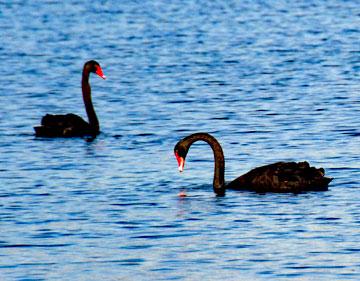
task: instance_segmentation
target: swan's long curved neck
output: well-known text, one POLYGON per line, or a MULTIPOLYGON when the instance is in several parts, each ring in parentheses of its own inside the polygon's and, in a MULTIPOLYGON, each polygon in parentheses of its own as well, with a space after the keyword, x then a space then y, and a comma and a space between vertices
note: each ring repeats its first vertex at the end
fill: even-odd
POLYGON ((222 148, 220 144, 214 137, 207 133, 197 133, 192 135, 191 135, 184 139, 184 143, 187 150, 195 142, 200 140, 204 141, 209 144, 213 151, 215 164, 214 165, 214 175, 213 184, 214 192, 219 195, 223 195, 225 192, 225 180, 224 176, 225 166, 225 161, 223 152, 222 148))
POLYGON ((94 131, 99 132, 100 128, 99 127, 99 122, 93 106, 91 95, 91 88, 89 82, 89 71, 84 67, 83 73, 82 76, 82 89, 83 99, 90 126, 92 127, 94 131))

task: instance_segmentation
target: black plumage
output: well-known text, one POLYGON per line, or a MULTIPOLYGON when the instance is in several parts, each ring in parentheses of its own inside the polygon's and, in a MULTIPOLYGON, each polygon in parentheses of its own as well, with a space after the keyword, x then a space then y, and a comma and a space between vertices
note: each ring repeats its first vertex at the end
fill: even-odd
POLYGON ((85 63, 84 66, 82 76, 82 89, 83 99, 89 122, 87 122, 77 115, 71 113, 63 115, 58 115, 46 114, 41 121, 41 125, 34 127, 36 136, 41 137, 72 137, 89 135, 94 137, 100 133, 100 129, 99 122, 92 103, 91 94, 91 88, 89 82, 89 77, 90 73, 95 73, 104 79, 106 78, 98 62, 92 60, 85 63))
POLYGON ((324 191, 328 190, 328 184, 331 182, 332 178, 325 177, 325 172, 323 168, 319 168, 311 167, 308 162, 279 162, 263 166, 253 169, 245 174, 226 184, 224 179, 225 161, 222 149, 220 144, 214 137, 207 133, 196 133, 186 137, 178 142, 175 146, 174 151, 179 164, 179 170, 182 171, 185 161, 186 156, 191 145, 195 142, 201 140, 207 142, 213 150, 215 162, 213 186, 215 194, 222 195, 225 193, 225 189, 246 190, 252 190, 260 193, 269 192, 277 192, 281 193, 290 192, 297 193, 307 191, 324 191))

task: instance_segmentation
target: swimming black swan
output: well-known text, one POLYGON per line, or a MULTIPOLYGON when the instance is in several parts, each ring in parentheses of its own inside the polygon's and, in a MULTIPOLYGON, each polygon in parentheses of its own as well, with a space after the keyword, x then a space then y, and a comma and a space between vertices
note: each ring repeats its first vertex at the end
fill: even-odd
POLYGON ((310 167, 308 162, 280 162, 256 168, 226 184, 224 179, 225 161, 222 148, 218 141, 214 137, 207 133, 196 133, 188 136, 181 140, 175 145, 174 150, 175 155, 178 162, 180 172, 184 170, 185 159, 191 145, 195 142, 201 140, 207 142, 213 150, 215 162, 213 186, 214 192, 218 195, 225 195, 225 189, 246 190, 252 190, 260 193, 269 192, 277 192, 281 193, 288 192, 298 193, 304 191, 326 191, 332 178, 324 177, 325 172, 323 168, 310 167))
POLYGON ((89 76, 91 72, 95 73, 105 80, 106 78, 98 62, 91 60, 84 64, 82 76, 82 91, 85 107, 89 122, 84 121, 81 117, 71 113, 64 115, 56 115, 46 114, 41 121, 41 126, 34 127, 35 135, 41 137, 64 137, 87 136, 87 135, 96 137, 100 132, 99 122, 92 103, 91 94, 91 88, 89 82, 89 76))

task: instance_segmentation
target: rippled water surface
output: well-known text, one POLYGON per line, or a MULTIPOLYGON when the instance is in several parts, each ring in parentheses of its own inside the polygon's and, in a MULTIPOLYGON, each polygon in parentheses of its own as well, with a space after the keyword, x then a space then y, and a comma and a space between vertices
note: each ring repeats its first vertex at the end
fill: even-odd
POLYGON ((0 280, 360 280, 360 275, 360 28, 360 6, 358 1, 180 1, 0 1, 1 60, 0 93, 0 280), (316 166, 322 166, 333 180, 328 192, 297 194, 257 194, 250 192, 228 191, 225 197, 216 197, 212 191, 213 157, 209 146, 200 143, 192 147, 187 159, 186 171, 179 175, 172 148, 181 137, 200 131, 212 133, 222 144, 226 159, 226 178, 230 180, 254 167, 277 161, 307 160, 316 166), (83 63, 91 58, 99 61, 108 79, 104 80, 91 76, 94 103, 100 120, 102 134, 92 142, 82 138, 59 139, 40 139, 33 136, 32 126, 38 124, 45 113, 75 113, 85 117, 81 96, 80 82, 83 63), (177 193, 185 189, 188 197, 180 198, 177 193))

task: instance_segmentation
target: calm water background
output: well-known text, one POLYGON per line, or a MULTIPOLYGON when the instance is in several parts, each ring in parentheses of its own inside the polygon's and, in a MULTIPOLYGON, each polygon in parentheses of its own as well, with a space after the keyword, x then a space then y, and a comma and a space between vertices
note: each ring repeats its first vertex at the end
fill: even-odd
POLYGON ((0 280, 283 280, 290 279, 313 280, 360 280, 360 274, 360 30, 360 1, 132 1, 77 1, 0 1, 1 62, 0 89, 0 280), (223 146, 226 159, 226 178, 230 180, 256 166, 282 160, 309 160, 313 165, 325 167, 328 175, 335 178, 328 192, 300 194, 257 194, 249 192, 228 191, 225 198, 217 198, 212 191, 213 156, 208 146, 200 143, 191 148, 184 173, 179 175, 172 147, 181 138, 196 131, 207 131, 217 137, 223 146), (76 113, 85 117, 81 96, 80 82, 83 63, 90 59, 99 60, 108 79, 104 81, 92 75, 93 98, 103 132, 93 143, 82 139, 36 139, 31 126, 38 124, 45 113, 76 113), (176 195, 184 188, 189 196, 181 199, 176 195))

